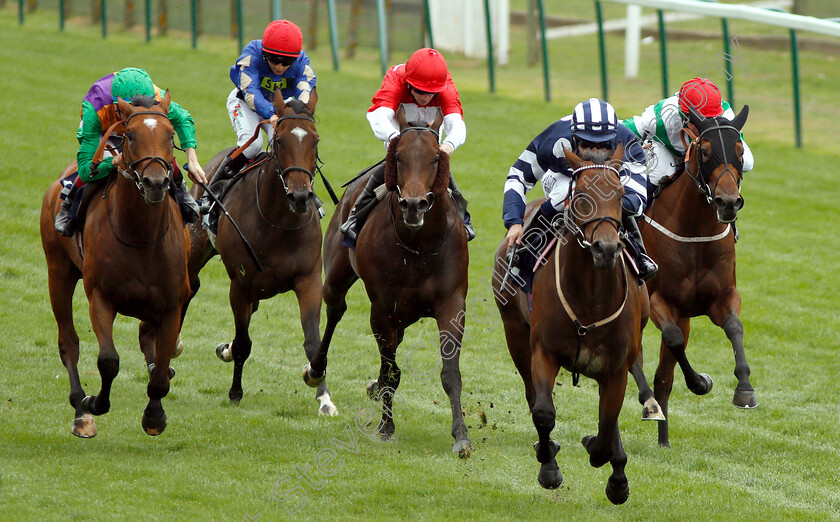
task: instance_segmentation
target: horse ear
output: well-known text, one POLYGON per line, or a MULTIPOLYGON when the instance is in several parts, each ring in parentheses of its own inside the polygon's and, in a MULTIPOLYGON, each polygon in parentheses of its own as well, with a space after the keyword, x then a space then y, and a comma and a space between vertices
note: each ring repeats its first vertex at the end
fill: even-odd
POLYGON ((407 127, 408 127, 408 123, 407 123, 405 111, 404 104, 400 104, 400 105, 396 113, 396 117, 401 131, 407 127))
POLYGON ((273 103, 275 110, 275 114, 280 115, 283 111, 285 109, 286 105, 281 92, 277 91, 274 96, 273 103))
POLYGON ((167 88, 160 104, 161 108, 162 108, 164 113, 168 114, 171 101, 170 91, 167 88))
POLYGON ((749 112, 749 105, 744 105, 742 109, 738 115, 731 121, 732 125, 740 131, 743 127, 746 122, 749 112))
POLYGON ((566 149, 564 146, 563 150, 566 159, 572 167, 574 169, 576 169, 583 165, 583 160, 570 149, 566 149))
POLYGON ((689 122, 695 125, 699 129, 701 125, 706 119, 706 118, 698 113, 693 107, 689 105, 688 107, 689 111, 689 122))
POLYGON ((439 132, 439 130, 443 122, 443 116, 442 111, 440 107, 438 107, 436 113, 435 120, 431 123, 431 127, 437 132, 439 132))
POLYGON ((131 104, 119 96, 117 99, 117 107, 122 119, 125 119, 133 112, 131 104))
POLYGON ((624 144, 619 141, 618 145, 614 151, 614 153, 610 160, 608 160, 607 164, 610 165, 618 164, 619 166, 623 163, 624 153, 624 144))
POLYGON ((318 101, 318 97, 316 88, 313 88, 310 94, 308 102, 306 104, 310 112, 314 115, 317 102, 318 101))

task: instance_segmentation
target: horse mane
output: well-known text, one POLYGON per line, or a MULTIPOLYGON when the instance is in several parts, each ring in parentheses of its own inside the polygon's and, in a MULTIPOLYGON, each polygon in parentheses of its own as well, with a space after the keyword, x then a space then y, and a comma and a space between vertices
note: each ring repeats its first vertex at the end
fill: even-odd
MULTIPOLYGON (((450 171, 450 158, 448 154, 440 152, 439 156, 436 177, 431 190, 435 195, 440 196, 444 194, 449 185, 450 171)), ((396 190, 397 184, 397 177, 396 168, 397 164, 395 156, 398 143, 401 138, 398 137, 391 140, 386 156, 384 176, 386 187, 390 192, 396 190)))
POLYGON ((285 103, 286 107, 292 108, 296 114, 303 114, 308 116, 313 117, 313 115, 309 108, 307 104, 298 99, 292 99, 285 103))
POLYGON ((159 101, 153 96, 136 95, 138 96, 132 97, 129 103, 134 106, 150 108, 159 101))

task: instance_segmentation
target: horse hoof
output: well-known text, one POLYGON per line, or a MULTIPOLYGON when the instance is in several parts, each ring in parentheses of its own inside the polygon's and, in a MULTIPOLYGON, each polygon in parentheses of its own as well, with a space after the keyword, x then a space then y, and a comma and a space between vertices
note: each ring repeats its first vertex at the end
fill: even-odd
POLYGON ((215 351, 218 358, 225 362, 231 362, 233 359, 231 348, 231 343, 222 343, 217 346, 215 351))
POLYGON ((318 411, 319 416, 336 416, 338 413, 337 409, 332 402, 324 402, 320 407, 318 411))
MULTIPOLYGON (((169 378, 171 381, 174 377, 176 373, 175 369, 170 366, 169 369, 169 378)), ((148 371, 150 375, 151 375, 155 367, 155 363, 152 363, 148 365, 148 371)))
POLYGON ((736 391, 733 400, 733 405, 739 408, 746 409, 752 409, 757 407, 757 401, 756 396, 753 390, 742 392, 736 391))
POLYGON ((542 465, 538 474, 538 482, 540 486, 546 489, 555 489, 559 488, 563 481, 563 477, 555 461, 542 465))
POLYGON ((366 386, 366 390, 368 395, 370 399, 374 401, 379 401, 378 397, 379 387, 377 380, 371 380, 366 386))
POLYGON ((704 373, 699 374, 700 381, 697 386, 693 387, 689 386, 689 390, 693 393, 701 396, 709 393, 713 386, 713 380, 708 374, 704 373))
POLYGON ((178 340, 175 349, 173 353, 172 358, 176 358, 180 356, 184 350, 184 346, 179 333, 179 335, 178 340))
POLYGON ((94 418, 88 413, 84 413, 81 417, 74 419, 71 432, 74 435, 81 438, 92 438, 97 435, 97 431, 94 418))
POLYGON ((167 423, 167 419, 165 413, 163 413, 159 416, 151 417, 144 412, 141 422, 143 428, 146 433, 151 436, 156 436, 161 434, 165 430, 167 423))
POLYGON ((612 504, 619 505, 624 503, 628 500, 629 496, 629 484, 625 483, 622 487, 616 488, 612 487, 612 484, 608 481, 605 491, 606 495, 612 504))
POLYGON ((452 453, 458 454, 459 458, 463 459, 467 459, 471 456, 472 446, 471 442, 467 439, 463 440, 457 441, 452 445, 452 453))
POLYGON ((643 421, 647 420, 664 421, 666 420, 661 408, 657 401, 652 397, 646 401, 643 408, 642 417, 643 421))
POLYGON ((310 387, 318 387, 325 377, 325 370, 319 377, 315 377, 312 371, 311 367, 308 362, 303 369, 303 379, 306 385, 310 387))

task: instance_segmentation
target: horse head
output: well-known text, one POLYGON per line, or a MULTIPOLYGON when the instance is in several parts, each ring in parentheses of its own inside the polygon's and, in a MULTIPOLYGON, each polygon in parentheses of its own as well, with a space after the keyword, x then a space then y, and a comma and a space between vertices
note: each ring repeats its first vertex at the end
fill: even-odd
POLYGON ((595 267, 599 269, 612 269, 624 246, 618 232, 621 225, 622 211, 621 202, 624 192, 619 173, 624 153, 624 146, 620 143, 606 164, 596 164, 580 157, 570 150, 565 150, 565 157, 574 170, 572 177, 574 183, 568 199, 564 217, 566 229, 573 233, 581 247, 588 247, 593 257, 595 267))
POLYGON ((272 153, 276 160, 276 172, 286 192, 286 200, 292 212, 302 214, 308 211, 315 196, 312 187, 318 156, 318 147, 319 138, 313 118, 317 96, 312 96, 307 104, 293 99, 286 104, 278 92, 274 101, 275 111, 278 117, 275 127, 272 142, 272 153))
POLYGON ((744 146, 740 136, 740 132, 747 119, 749 112, 749 106, 745 105, 740 113, 732 120, 722 117, 705 118, 690 108, 689 121, 697 127, 698 135, 689 148, 689 152, 686 170, 694 179, 703 194, 716 212, 718 221, 725 223, 733 222, 736 218, 737 213, 745 204, 740 192, 740 185, 743 175, 743 158, 744 146))
POLYGON ((387 189, 397 192, 399 206, 404 224, 411 228, 419 228, 423 226, 425 214, 431 209, 437 198, 443 196, 449 183, 449 156, 439 150, 439 130, 444 118, 439 108, 432 124, 424 122, 408 122, 402 104, 396 114, 400 127, 400 135, 391 141, 386 158, 385 173, 385 181, 387 189))
POLYGON ((157 105, 154 96, 135 96, 130 103, 119 97, 117 102, 119 112, 124 121, 124 140, 122 150, 121 173, 128 178, 133 180, 143 196, 147 204, 154 205, 162 203, 166 197, 170 185, 174 167, 174 128, 167 116, 171 99, 168 89, 161 102, 157 105))

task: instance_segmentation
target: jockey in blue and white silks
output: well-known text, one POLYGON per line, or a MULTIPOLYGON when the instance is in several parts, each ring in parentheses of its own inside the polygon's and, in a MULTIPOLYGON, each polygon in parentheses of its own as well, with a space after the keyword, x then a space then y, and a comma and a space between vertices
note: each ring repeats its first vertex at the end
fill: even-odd
MULTIPOLYGON (((571 185, 572 168, 565 158, 564 149, 572 150, 585 159, 599 163, 605 163, 620 142, 624 147, 623 162, 619 170, 625 185, 625 193, 622 199, 623 219, 625 227, 640 243, 640 237, 636 238, 635 218, 641 216, 647 205, 647 178, 645 153, 637 136, 617 120, 614 108, 608 103, 594 97, 577 105, 571 114, 555 122, 534 138, 509 170, 504 191, 503 218, 507 233, 508 245, 520 244, 524 233, 523 227, 527 193, 541 180, 547 199, 537 211, 549 221, 564 209, 571 185)), ((656 265, 644 252, 644 247, 640 244, 638 257, 641 278, 649 278, 656 272, 656 265)), ((541 222, 545 220, 534 219, 531 223, 541 222)))

